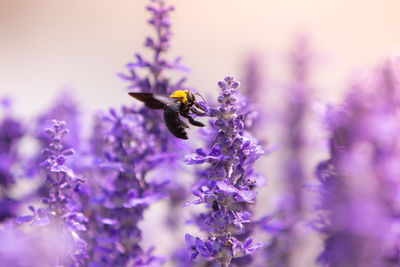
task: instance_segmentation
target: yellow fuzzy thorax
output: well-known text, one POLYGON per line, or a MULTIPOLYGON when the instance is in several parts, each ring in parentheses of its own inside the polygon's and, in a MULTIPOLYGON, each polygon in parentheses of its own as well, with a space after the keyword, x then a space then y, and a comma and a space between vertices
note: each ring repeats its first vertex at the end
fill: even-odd
POLYGON ((187 98, 187 94, 186 91, 188 90, 182 91, 184 90, 178 90, 174 92, 168 97, 181 99, 181 102, 185 104, 186 104, 188 100, 187 98))

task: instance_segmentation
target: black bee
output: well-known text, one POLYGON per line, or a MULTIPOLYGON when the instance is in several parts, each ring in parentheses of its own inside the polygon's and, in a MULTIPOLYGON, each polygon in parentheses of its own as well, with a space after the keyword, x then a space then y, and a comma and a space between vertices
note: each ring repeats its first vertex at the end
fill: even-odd
POLYGON ((198 127, 204 127, 206 126, 202 123, 193 119, 189 114, 205 115, 205 109, 197 103, 194 93, 188 90, 178 90, 167 96, 149 93, 129 92, 129 95, 144 103, 150 109, 164 109, 164 120, 166 125, 169 130, 175 137, 183 139, 188 139, 187 133, 184 129, 189 127, 180 117, 179 115, 188 119, 191 124, 198 127))

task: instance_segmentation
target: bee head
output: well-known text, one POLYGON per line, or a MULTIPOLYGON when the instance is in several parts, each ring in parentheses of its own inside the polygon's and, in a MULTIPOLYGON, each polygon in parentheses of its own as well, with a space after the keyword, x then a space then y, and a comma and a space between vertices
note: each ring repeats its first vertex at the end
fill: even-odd
POLYGON ((199 94, 195 94, 189 90, 185 89, 187 90, 178 90, 172 93, 169 97, 177 99, 180 103, 186 106, 190 106, 194 105, 199 108, 203 110, 204 109, 200 106, 199 105, 196 100, 196 95, 198 95, 202 98, 203 97, 199 94))
POLYGON ((177 99, 178 101, 186 105, 188 102, 188 96, 186 92, 187 91, 189 90, 182 91, 184 90, 176 90, 178 91, 174 91, 169 97, 177 99))

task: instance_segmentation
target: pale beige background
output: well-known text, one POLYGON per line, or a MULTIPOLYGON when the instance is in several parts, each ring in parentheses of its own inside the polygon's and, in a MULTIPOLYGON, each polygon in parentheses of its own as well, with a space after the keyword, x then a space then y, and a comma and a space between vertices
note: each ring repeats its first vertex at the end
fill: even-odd
MULTIPOLYGON (((383 56, 399 52, 400 42, 400 0, 346 0, 332 1, 310 0, 248 0, 178 0, 172 1, 177 7, 173 14, 174 32, 171 55, 182 55, 185 63, 192 68, 188 83, 203 92, 214 90, 216 81, 228 73, 238 75, 245 52, 257 50, 268 60, 269 73, 281 72, 280 58, 287 49, 297 31, 307 31, 311 34, 321 60, 317 81, 324 81, 322 97, 337 95, 336 91, 343 86, 350 71, 366 64, 371 65, 383 56)), ((144 10, 146 0, 0 0, 0 95, 10 94, 18 99, 17 108, 24 113, 40 110, 44 105, 48 104, 61 87, 68 86, 74 88, 90 109, 101 109, 127 101, 124 89, 126 85, 114 75, 124 70, 124 64, 128 62, 136 51, 143 51, 142 44, 149 29, 145 21, 149 16, 144 10)))

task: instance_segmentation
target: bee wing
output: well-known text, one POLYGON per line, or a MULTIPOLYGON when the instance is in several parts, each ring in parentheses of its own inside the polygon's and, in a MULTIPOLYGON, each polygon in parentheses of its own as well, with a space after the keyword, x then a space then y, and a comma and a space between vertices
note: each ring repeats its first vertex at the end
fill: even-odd
POLYGON ((166 105, 155 97, 159 95, 155 95, 151 93, 130 92, 129 92, 128 94, 132 97, 144 103, 148 108, 153 109, 163 109, 165 106, 166 105))
POLYGON ((161 95, 154 95, 154 98, 159 101, 170 107, 170 108, 176 112, 179 112, 179 108, 177 104, 177 101, 173 98, 167 96, 161 95))

